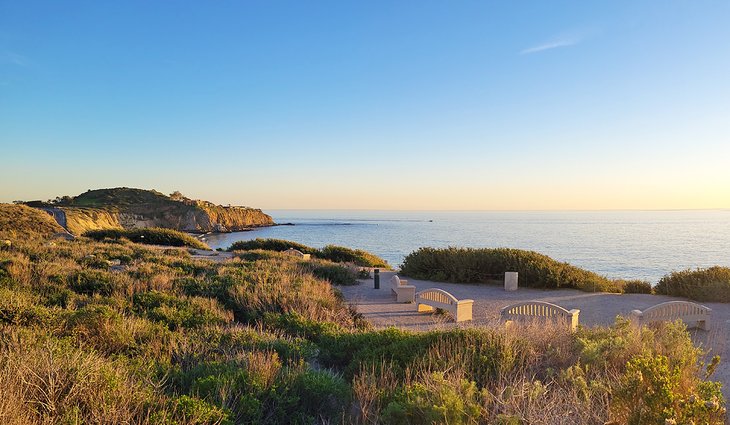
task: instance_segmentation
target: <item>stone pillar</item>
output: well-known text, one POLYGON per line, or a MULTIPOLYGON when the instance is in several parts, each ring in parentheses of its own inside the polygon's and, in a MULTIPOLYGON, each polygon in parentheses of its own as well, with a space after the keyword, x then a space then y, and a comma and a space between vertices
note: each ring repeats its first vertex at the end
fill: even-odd
POLYGON ((504 283, 505 291, 516 291, 518 288, 518 272, 505 272, 504 283))

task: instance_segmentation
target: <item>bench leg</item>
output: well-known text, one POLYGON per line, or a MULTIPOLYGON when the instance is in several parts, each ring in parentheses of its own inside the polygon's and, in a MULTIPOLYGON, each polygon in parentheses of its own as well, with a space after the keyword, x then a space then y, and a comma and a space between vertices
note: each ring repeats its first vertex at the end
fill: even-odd
POLYGON ((697 327, 702 330, 706 331, 709 329, 709 325, 708 320, 699 320, 697 323, 697 327))
POLYGON ((577 328, 579 320, 579 315, 577 314, 573 314, 575 315, 571 315, 570 320, 570 330, 571 332, 575 332, 577 328))
POLYGON ((463 305, 456 308, 456 314, 455 316, 456 322, 467 321, 471 321, 472 319, 472 306, 470 305, 463 305))

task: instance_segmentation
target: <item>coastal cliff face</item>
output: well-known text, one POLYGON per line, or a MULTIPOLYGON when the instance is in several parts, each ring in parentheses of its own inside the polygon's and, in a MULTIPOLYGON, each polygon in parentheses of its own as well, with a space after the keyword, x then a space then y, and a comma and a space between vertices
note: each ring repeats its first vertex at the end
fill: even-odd
POLYGON ((191 200, 180 196, 172 198, 155 191, 125 188, 91 190, 58 207, 66 214, 66 222, 69 232, 78 236, 88 230, 116 228, 134 228, 163 227, 192 233, 225 232, 239 231, 257 227, 275 225, 273 219, 259 209, 244 207, 216 205, 207 201, 191 200))

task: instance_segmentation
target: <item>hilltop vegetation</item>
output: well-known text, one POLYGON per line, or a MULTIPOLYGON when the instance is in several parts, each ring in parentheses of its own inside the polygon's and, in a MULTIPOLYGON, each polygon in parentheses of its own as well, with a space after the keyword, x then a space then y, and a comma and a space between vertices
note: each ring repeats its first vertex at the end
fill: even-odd
POLYGON ((106 239, 125 239, 133 242, 145 244, 181 247, 188 247, 200 249, 209 250, 208 246, 197 239, 185 233, 169 229, 153 228, 146 228, 144 229, 129 229, 131 230, 118 229, 96 230, 85 232, 83 236, 99 241, 106 239))
POLYGON ((602 424, 611 419, 620 423, 723 423, 725 412, 719 385, 704 378, 717 363, 701 364, 703 356, 680 326, 637 329, 622 321, 609 328, 582 329, 574 335, 553 327, 528 328, 512 333, 501 327, 412 332, 394 329, 374 330, 343 302, 330 279, 319 277, 316 270, 323 266, 347 272, 347 268, 322 259, 304 262, 271 250, 237 251, 237 258, 224 262, 193 260, 185 250, 151 248, 122 239, 103 242, 80 238, 50 246, 41 240, 21 241, 0 253, 0 417, 8 424, 74 423, 205 424, 353 423, 358 424, 505 424, 560 423, 602 424))
POLYGON ((47 203, 38 201, 28 202, 30 206, 59 208, 66 213, 68 231, 78 236, 86 231, 118 228, 163 227, 187 232, 200 233, 215 231, 222 232, 244 230, 254 227, 274 225, 273 219, 257 208, 221 206, 205 201, 193 200, 185 197, 177 192, 167 196, 157 191, 128 188, 89 190, 75 197, 64 196, 47 203))
POLYGON ((8 239, 13 240, 19 238, 46 238, 58 233, 65 233, 64 229, 56 223, 52 216, 44 211, 22 205, 0 204, 0 239, 8 239))
POLYGON ((296 249, 303 253, 312 255, 314 257, 341 263, 351 263, 363 267, 370 267, 391 268, 385 260, 373 254, 363 250, 355 249, 333 245, 328 245, 321 249, 311 247, 295 242, 277 239, 268 239, 258 238, 254 240, 239 241, 232 244, 227 250, 230 251, 267 250, 281 252, 290 249, 296 249))

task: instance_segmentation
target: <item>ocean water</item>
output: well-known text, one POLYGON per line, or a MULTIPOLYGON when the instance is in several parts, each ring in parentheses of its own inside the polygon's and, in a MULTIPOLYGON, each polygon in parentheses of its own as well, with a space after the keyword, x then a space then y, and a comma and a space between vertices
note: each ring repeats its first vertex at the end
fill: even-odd
POLYGON ((664 275, 672 271, 716 265, 730 266, 730 210, 569 212, 490 212, 307 210, 266 211, 279 223, 294 223, 294 226, 279 226, 235 233, 208 235, 205 241, 214 248, 226 248, 236 241, 260 238, 274 238, 290 240, 316 247, 332 244, 368 250, 384 258, 392 265, 399 266, 406 255, 420 247, 506 247, 533 250, 613 278, 642 279, 655 283, 664 275))

